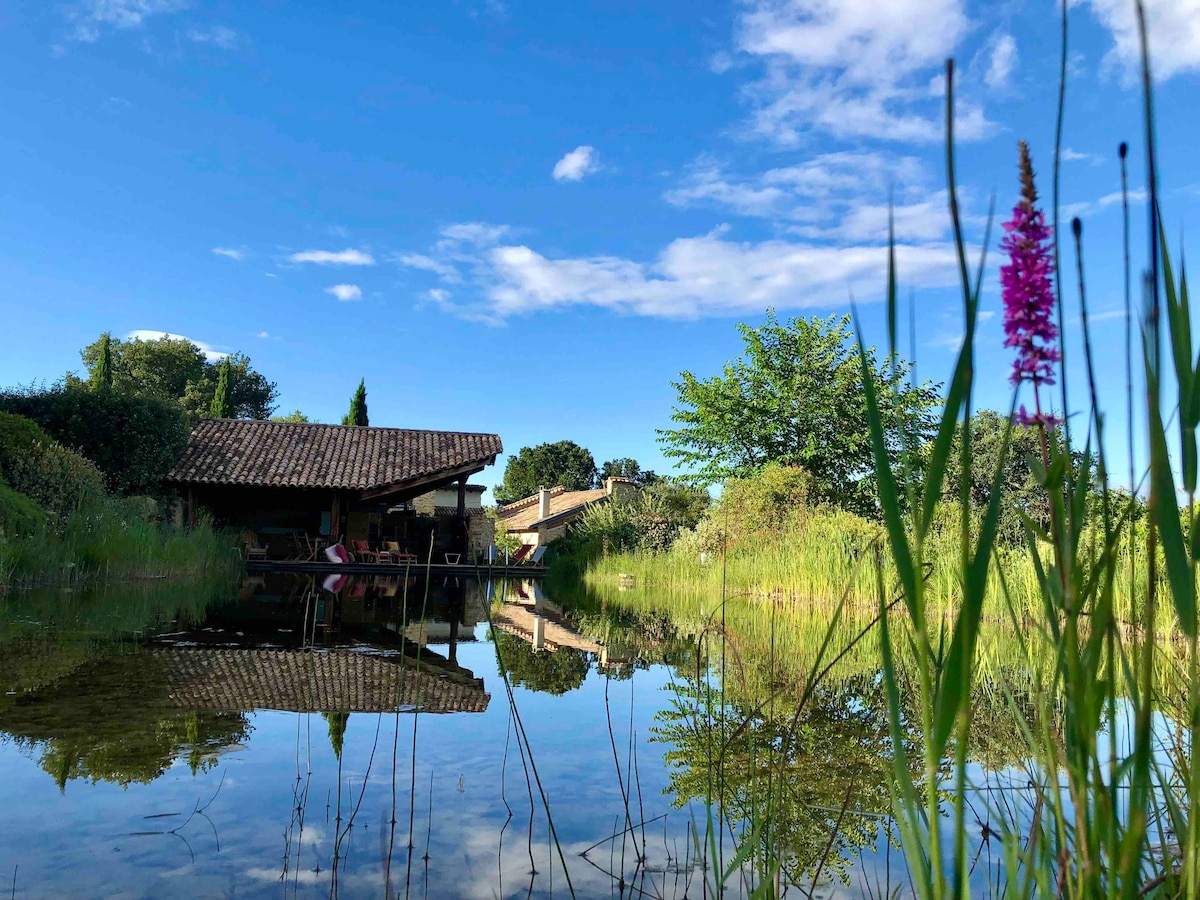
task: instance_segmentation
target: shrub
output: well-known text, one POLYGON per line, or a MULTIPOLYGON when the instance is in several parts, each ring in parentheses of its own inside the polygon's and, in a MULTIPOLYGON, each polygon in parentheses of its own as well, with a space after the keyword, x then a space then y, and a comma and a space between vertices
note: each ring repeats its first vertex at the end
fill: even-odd
POLYGON ((45 526, 46 516, 43 510, 32 499, 4 484, 0 483, 0 537, 11 538, 25 538, 41 532, 45 526))
POLYGON ((37 444, 28 452, 9 461, 7 477, 12 488, 27 496, 44 508, 55 527, 61 527, 69 516, 87 504, 102 501, 106 496, 102 474, 96 466, 81 455, 52 442, 37 444))
POLYGON ((810 500, 815 499, 813 478, 805 469, 770 462, 751 477, 729 479, 724 486, 717 515, 728 519, 730 535, 780 530, 795 522, 810 505, 810 500))
POLYGON ((31 453, 36 445, 50 443, 51 439, 36 423, 22 416, 8 413, 0 412, 0 480, 10 481, 9 473, 13 462, 31 453))
POLYGON ((189 434, 180 405, 155 398, 109 390, 92 391, 81 385, 59 384, 47 390, 27 389, 0 393, 0 411, 26 417, 59 443, 80 453, 97 465, 109 490, 123 494, 159 494, 164 476, 186 447, 189 434))

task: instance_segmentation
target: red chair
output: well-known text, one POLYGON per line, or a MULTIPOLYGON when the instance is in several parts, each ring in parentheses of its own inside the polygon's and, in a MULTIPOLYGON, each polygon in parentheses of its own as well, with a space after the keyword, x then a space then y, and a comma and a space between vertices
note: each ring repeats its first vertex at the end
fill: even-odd
POLYGON ((531 545, 522 544, 512 555, 509 562, 513 564, 519 563, 535 548, 531 545))
POLYGON ((364 540, 351 540, 355 561, 365 561, 370 560, 377 563, 381 561, 381 555, 378 551, 374 551, 370 549, 368 541, 364 540))

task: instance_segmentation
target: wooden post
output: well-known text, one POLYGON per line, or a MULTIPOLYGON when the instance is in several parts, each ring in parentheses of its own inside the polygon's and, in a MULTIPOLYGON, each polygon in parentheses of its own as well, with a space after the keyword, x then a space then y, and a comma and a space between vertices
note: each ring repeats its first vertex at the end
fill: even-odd
POLYGON ((186 506, 186 515, 185 520, 189 528, 195 527, 196 521, 196 504, 194 487, 189 485, 187 493, 186 506))
POLYGON ((456 520, 459 542, 459 551, 462 555, 462 560, 468 560, 469 552, 469 536, 466 512, 466 477, 462 476, 457 483, 457 507, 456 520))
POLYGON ((331 540, 337 542, 341 540, 340 530, 341 502, 341 491, 334 490, 331 508, 330 535, 331 540))

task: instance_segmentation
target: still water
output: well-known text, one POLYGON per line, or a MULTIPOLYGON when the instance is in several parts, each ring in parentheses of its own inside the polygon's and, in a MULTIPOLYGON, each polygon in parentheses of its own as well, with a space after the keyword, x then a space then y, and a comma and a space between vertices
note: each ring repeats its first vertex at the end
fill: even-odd
MULTIPOLYGON (((886 719, 876 672, 852 668, 815 697, 798 724, 754 696, 786 696, 794 667, 772 657, 769 668, 744 661, 764 635, 732 633, 718 660, 697 642, 711 624, 644 601, 634 609, 615 598, 548 596, 537 582, 483 583, 467 578, 314 578, 280 573, 228 585, 158 583, 69 592, 15 593, 0 601, 0 895, 16 897, 340 897, 713 896, 715 855, 727 854, 772 764, 785 758, 774 840, 787 851, 780 884, 817 885, 815 897, 886 895, 904 881, 888 818, 886 719), (712 806, 725 813, 724 840, 701 841, 712 806), (716 693, 737 679, 743 699, 716 693)), ((724 889, 731 897, 746 893, 749 877, 733 875, 724 889)))

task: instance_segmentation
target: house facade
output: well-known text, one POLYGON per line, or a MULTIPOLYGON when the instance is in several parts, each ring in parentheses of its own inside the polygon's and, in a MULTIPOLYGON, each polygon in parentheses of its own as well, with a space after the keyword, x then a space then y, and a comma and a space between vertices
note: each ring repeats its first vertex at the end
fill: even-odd
POLYGON ((290 538, 298 532, 331 540, 393 540, 422 559, 447 552, 467 553, 486 547, 491 540, 490 521, 482 512, 481 487, 468 485, 468 479, 493 464, 503 449, 499 435, 491 434, 208 418, 193 429, 187 449, 167 477, 185 497, 183 515, 192 524, 204 513, 220 526, 253 529, 273 557, 288 556, 290 538))

